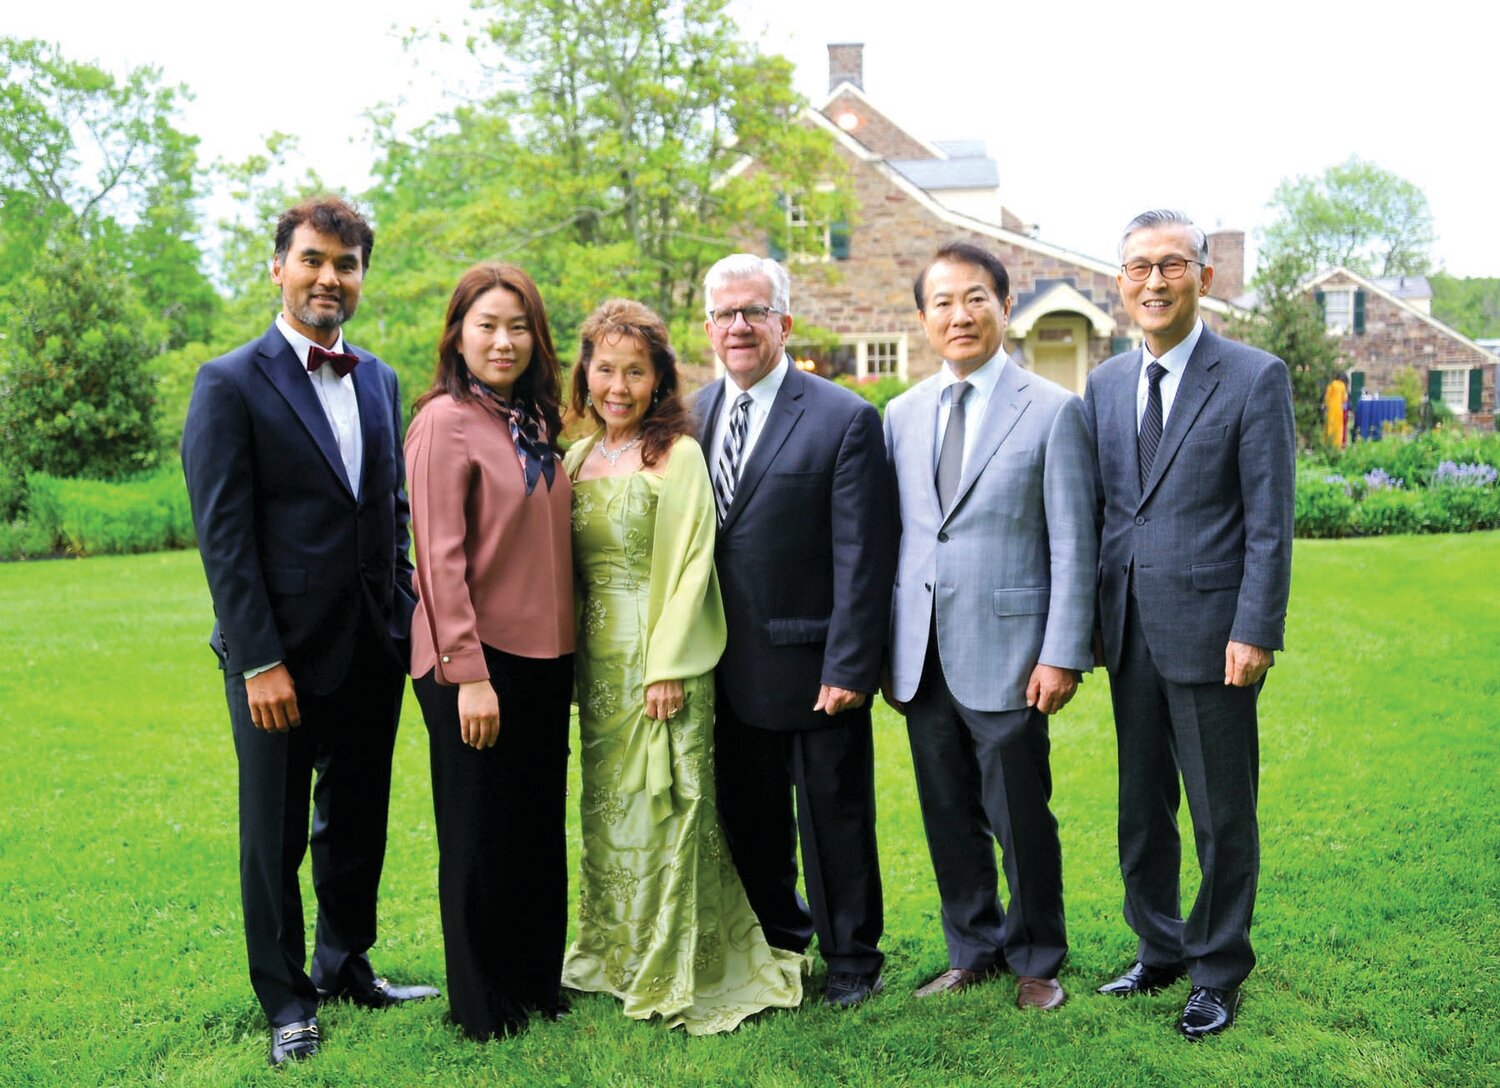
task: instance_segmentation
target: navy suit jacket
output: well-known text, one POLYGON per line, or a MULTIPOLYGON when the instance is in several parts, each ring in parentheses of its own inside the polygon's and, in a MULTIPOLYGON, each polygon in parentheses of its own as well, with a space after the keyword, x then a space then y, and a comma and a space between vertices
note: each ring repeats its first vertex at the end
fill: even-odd
MULTIPOLYGON (((838 725, 841 717, 812 712, 821 684, 872 694, 879 687, 895 564, 893 507, 880 417, 872 405, 836 384, 789 367, 758 440, 742 469, 731 506, 716 538, 716 560, 728 630, 727 646, 718 670, 721 692, 741 721, 766 729, 805 730, 838 725)), ((709 449, 725 393, 723 377, 701 390, 694 402, 703 447, 712 472, 720 451, 709 449)))
POLYGON ((229 674, 284 661, 299 691, 322 695, 335 689, 347 673, 363 620, 404 673, 413 605, 398 386, 395 373, 370 353, 345 344, 361 360, 353 373, 363 441, 362 479, 356 500, 327 417, 294 350, 274 324, 264 336, 203 365, 197 374, 182 440, 182 459, 198 541, 217 620, 210 642, 229 674))
POLYGON ((1219 336, 1205 328, 1184 370, 1150 474, 1142 488, 1138 471, 1136 405, 1141 349, 1108 358, 1089 377, 1083 406, 1097 454, 1099 527, 1099 616, 1106 664, 1113 675, 1119 669, 1132 565, 1141 624, 1154 662, 1163 677, 1177 683, 1221 683, 1227 642, 1233 640, 1273 650, 1282 648, 1289 589, 1294 510, 1295 435, 1289 374, 1283 361, 1265 352, 1219 336))

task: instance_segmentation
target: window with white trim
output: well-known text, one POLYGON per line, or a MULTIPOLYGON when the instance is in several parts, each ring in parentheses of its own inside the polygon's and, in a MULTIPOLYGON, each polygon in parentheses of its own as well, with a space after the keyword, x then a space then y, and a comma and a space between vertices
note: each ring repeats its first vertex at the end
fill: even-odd
POLYGON ((794 359, 810 358, 820 371, 830 376, 845 375, 862 381, 890 377, 908 380, 908 349, 906 335, 873 334, 844 336, 832 347, 817 347, 794 341, 787 346, 794 359))
POLYGON ((1456 414, 1466 414, 1469 410, 1469 367, 1443 369, 1441 373, 1441 395, 1443 404, 1456 414))
POLYGON ((1349 334, 1354 329, 1354 288, 1324 288, 1323 295, 1325 329, 1330 333, 1341 336, 1349 334))

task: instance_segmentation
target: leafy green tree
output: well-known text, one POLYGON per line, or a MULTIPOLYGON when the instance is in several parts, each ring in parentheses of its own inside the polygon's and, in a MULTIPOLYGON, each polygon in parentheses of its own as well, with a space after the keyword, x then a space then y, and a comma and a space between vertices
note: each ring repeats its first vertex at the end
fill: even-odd
POLYGON ((43 245, 31 270, 0 294, 0 313, 9 313, 0 347, 0 439, 10 466, 62 476, 123 477, 154 465, 161 447, 153 425, 154 383, 147 367, 156 345, 147 330, 146 312, 103 242, 61 229, 43 245))
POLYGON ((197 138, 179 130, 175 118, 186 88, 162 85, 159 70, 142 66, 119 78, 97 66, 68 60, 53 43, 5 37, 0 38, 0 256, 0 283, 25 275, 35 255, 46 250, 40 243, 59 231, 105 242, 102 252, 123 266, 139 292, 161 346, 173 346, 206 336, 219 303, 202 266, 193 201, 198 194, 197 138))
POLYGON ((1433 316, 1471 338, 1489 338, 1500 337, 1500 278, 1462 278, 1439 274, 1428 276, 1433 289, 1432 310, 1433 316))
POLYGON ((1323 396, 1329 382, 1342 375, 1345 365, 1336 341, 1327 334, 1324 321, 1315 302, 1302 288, 1302 266, 1295 257, 1283 256, 1263 265, 1256 278, 1257 301, 1247 317, 1233 321, 1229 335, 1280 357, 1288 366, 1291 380, 1297 433, 1303 447, 1318 447, 1323 441, 1322 420, 1323 396))
POLYGON ((1431 265, 1429 250, 1434 241, 1432 218, 1426 197, 1420 188, 1370 162, 1352 156, 1348 161, 1330 167, 1317 177, 1302 176, 1281 182, 1267 205, 1278 213, 1278 219, 1263 232, 1263 251, 1267 260, 1293 259, 1302 273, 1339 265, 1364 275, 1426 274, 1431 265))
POLYGON ((700 280, 713 260, 772 230, 786 229, 778 192, 808 193, 811 213, 827 220, 842 212, 844 169, 825 136, 795 123, 803 104, 792 88, 790 62, 763 54, 740 37, 724 0, 477 0, 486 30, 469 44, 494 93, 453 111, 405 138, 387 133, 376 172, 381 182, 370 194, 380 235, 369 297, 398 356, 426 383, 445 297, 462 268, 477 259, 500 258, 524 265, 543 288, 561 353, 570 354, 577 327, 595 304, 612 294, 635 297, 659 310, 672 327, 680 352, 702 347, 700 280), (747 156, 764 165, 754 170, 732 169, 747 156))

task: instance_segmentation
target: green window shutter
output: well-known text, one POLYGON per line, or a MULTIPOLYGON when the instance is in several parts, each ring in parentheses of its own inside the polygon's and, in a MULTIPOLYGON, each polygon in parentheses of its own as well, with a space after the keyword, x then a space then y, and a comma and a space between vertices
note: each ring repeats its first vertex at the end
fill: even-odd
POLYGON ((1319 312, 1320 318, 1326 322, 1326 312, 1325 293, 1320 290, 1314 293, 1314 300, 1319 312))
POLYGON ((1480 411, 1482 406, 1483 382, 1483 367, 1474 367, 1469 369, 1468 380, 1468 409, 1471 413, 1480 411))
POLYGON ((1360 289, 1355 291, 1354 298, 1353 330, 1356 335, 1364 335, 1366 327, 1366 292, 1360 289))
POLYGON ((832 223, 830 227, 830 255, 837 260, 848 260, 850 255, 850 234, 849 225, 846 219, 840 218, 832 223))
POLYGON ((779 262, 785 260, 786 256, 786 251, 784 246, 779 244, 774 234, 768 235, 767 242, 768 254, 771 259, 779 262))
POLYGON ((1361 397, 1363 392, 1365 381, 1365 374, 1361 371, 1356 370, 1350 372, 1350 391, 1349 395, 1351 401, 1358 401, 1361 397))
POLYGON ((1442 371, 1436 368, 1428 370, 1428 399, 1430 403, 1436 404, 1442 402, 1442 371))
POLYGON ((1110 338, 1110 351, 1112 355, 1122 354, 1131 350, 1132 346, 1132 340, 1127 336, 1115 336, 1110 338))

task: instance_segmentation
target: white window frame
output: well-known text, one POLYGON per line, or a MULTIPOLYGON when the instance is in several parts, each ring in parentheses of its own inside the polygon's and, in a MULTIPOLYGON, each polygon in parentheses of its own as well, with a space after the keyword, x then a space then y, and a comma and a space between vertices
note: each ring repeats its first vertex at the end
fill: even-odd
POLYGON ((1457 415, 1469 415, 1469 372, 1471 368, 1465 365, 1447 365, 1438 368, 1442 376, 1442 401, 1447 408, 1457 415), (1455 391, 1450 391, 1450 385, 1455 391))
POLYGON ((1325 329, 1328 333, 1339 336, 1351 335, 1354 330, 1355 298, 1356 287, 1335 286, 1323 288, 1325 329), (1332 301, 1335 296, 1341 297, 1344 301, 1342 316, 1345 320, 1341 323, 1335 319, 1332 301))
MULTIPOLYGON (((832 223, 824 223, 820 229, 808 219, 804 205, 802 193, 788 195, 785 201, 785 216, 787 244, 786 250, 789 261, 808 262, 832 262, 832 223), (798 248, 809 242, 813 248, 798 248)), ((817 192, 830 192, 834 190, 833 182, 819 182, 814 187, 817 192)))
MULTIPOLYGON (((857 381, 873 380, 882 377, 896 377, 903 381, 909 381, 909 343, 907 333, 870 333, 838 336, 837 341, 840 346, 853 346, 855 350, 855 372, 853 376, 857 381), (872 371, 871 348, 879 345, 893 346, 895 351, 895 371, 872 371)), ((805 354, 811 344, 794 342, 788 345, 788 350, 795 359, 805 354)), ((882 352, 876 351, 877 358, 882 352)))

